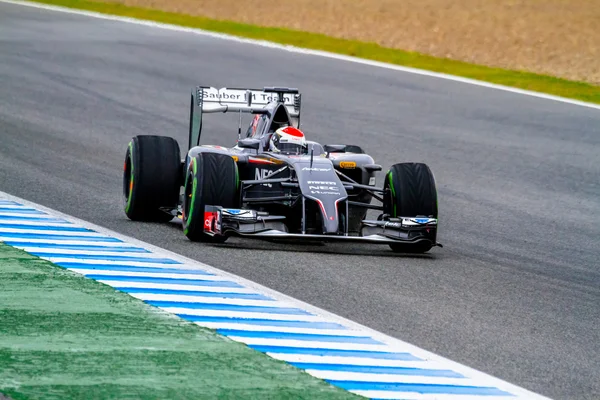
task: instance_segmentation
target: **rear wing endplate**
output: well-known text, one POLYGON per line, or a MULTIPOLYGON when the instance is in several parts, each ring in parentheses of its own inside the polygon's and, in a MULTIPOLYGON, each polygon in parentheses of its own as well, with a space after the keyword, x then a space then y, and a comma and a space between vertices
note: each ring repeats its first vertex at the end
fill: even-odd
POLYGON ((260 89, 234 88, 222 88, 218 89, 214 87, 196 86, 191 93, 189 132, 189 148, 199 145, 202 128, 202 117, 204 113, 216 113, 237 112, 258 114, 267 112, 265 107, 274 102, 279 102, 284 104, 295 127, 299 128, 301 105, 301 95, 297 89, 289 88, 267 87, 260 89))

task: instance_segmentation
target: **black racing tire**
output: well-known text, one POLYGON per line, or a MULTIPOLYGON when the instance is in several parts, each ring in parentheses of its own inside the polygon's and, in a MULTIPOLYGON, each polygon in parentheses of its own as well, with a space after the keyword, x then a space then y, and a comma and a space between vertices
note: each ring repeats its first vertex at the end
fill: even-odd
POLYGON ((135 221, 158 222, 167 222, 173 219, 172 215, 159 209, 162 207, 176 209, 178 205, 181 182, 181 166, 180 149, 176 140, 170 137, 147 135, 141 135, 132 138, 126 152, 123 179, 123 189, 125 201, 124 209, 128 218, 135 221))
POLYGON ((183 214, 182 218, 184 234, 192 241, 221 243, 228 239, 224 236, 211 236, 203 232, 205 220, 204 215, 206 205, 220 206, 226 208, 240 208, 239 185, 239 175, 237 165, 232 157, 224 154, 212 153, 198 153, 192 160, 186 172, 183 203, 183 214))
MULTIPOLYGON (((438 218, 438 202, 436 185, 434 177, 429 167, 423 163, 399 163, 392 166, 386 175, 384 185, 386 195, 384 203, 384 213, 394 217, 415 217, 420 216, 434 218, 438 218)), ((390 248, 395 252, 410 253, 425 253, 431 249, 436 239, 435 234, 431 236, 432 242, 424 241, 416 245, 390 244, 390 248)))

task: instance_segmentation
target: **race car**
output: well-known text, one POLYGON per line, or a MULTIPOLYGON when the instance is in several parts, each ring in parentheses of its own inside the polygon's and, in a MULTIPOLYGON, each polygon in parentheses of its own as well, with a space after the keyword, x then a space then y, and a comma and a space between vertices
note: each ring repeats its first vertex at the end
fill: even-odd
POLYGON ((385 173, 382 187, 376 187, 376 174, 383 169, 360 146, 351 144, 321 144, 307 139, 300 128, 301 96, 297 88, 267 87, 260 89, 221 88, 198 86, 191 91, 188 148, 183 160, 177 140, 166 136, 144 135, 133 137, 126 150, 123 179, 124 211, 128 218, 135 221, 168 222, 175 218, 181 219, 184 234, 192 241, 221 243, 231 236, 249 237, 270 240, 314 241, 321 242, 339 241, 387 244, 394 252, 425 253, 435 246, 442 246, 437 241, 438 209, 436 183, 430 168, 425 163, 405 162, 395 164, 385 173), (210 145, 200 144, 204 114, 227 113, 239 113, 238 139, 233 146, 210 145), (242 135, 242 114, 251 114, 251 121, 242 135), (377 217, 366 219, 369 210, 376 210, 377 217))

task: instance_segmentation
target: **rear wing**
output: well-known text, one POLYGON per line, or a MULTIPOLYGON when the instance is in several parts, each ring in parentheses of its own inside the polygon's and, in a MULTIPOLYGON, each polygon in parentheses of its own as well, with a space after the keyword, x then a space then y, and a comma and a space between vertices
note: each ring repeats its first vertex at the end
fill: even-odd
POLYGON ((267 106, 273 102, 282 103, 286 108, 294 126, 298 128, 300 123, 301 95, 297 89, 291 88, 267 87, 260 89, 234 88, 222 88, 218 89, 213 87, 198 86, 191 91, 189 134, 189 148, 199 145, 202 128, 202 117, 204 113, 221 113, 232 112, 260 114, 268 112, 267 106))

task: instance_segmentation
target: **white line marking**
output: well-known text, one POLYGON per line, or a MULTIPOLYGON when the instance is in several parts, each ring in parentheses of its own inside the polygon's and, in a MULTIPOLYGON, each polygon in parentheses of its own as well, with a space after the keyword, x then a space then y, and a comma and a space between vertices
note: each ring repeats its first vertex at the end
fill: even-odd
MULTIPOLYGON (((37 218, 52 219, 56 218, 51 215, 45 214, 28 214, 16 212, 8 211, 0 211, 0 216, 5 217, 16 217, 37 218)), ((4 0, 0 0, 1 3, 4 0)))
MULTIPOLYGON (((72 225, 66 221, 62 222, 51 222, 37 221, 33 221, 14 219, 0 219, 0 227, 4 225, 13 225, 17 224, 25 226, 33 226, 56 227, 68 227, 72 225)), ((69 232, 68 230, 63 232, 69 232)))
POLYGON ((324 356, 312 355, 307 355, 287 353, 268 353, 272 357, 286 362, 305 363, 328 364, 336 364, 362 366, 387 367, 414 368, 436 369, 447 370, 448 366, 442 363, 424 360, 425 361, 414 361, 392 360, 357 357, 324 356))
MULTIPOLYGON (((50 261, 54 263, 75 263, 92 265, 96 264, 98 265, 133 266, 145 267, 152 268, 152 267, 159 268, 169 268, 173 267, 182 268, 186 268, 180 264, 163 263, 136 261, 122 261, 94 259, 92 260, 88 259, 84 259, 53 257, 47 257, 45 256, 40 258, 50 261)), ((189 265, 187 269, 192 269, 189 265)), ((197 266, 195 269, 198 270, 197 266)))
POLYGON ((338 329, 301 328, 296 327, 270 326, 238 323, 216 322, 195 322, 197 325, 216 330, 217 329, 225 329, 240 330, 262 332, 272 332, 293 333, 316 334, 330 335, 347 336, 359 336, 366 337, 370 336, 366 332, 338 329))
POLYGON ((470 395, 432 394, 422 394, 411 392, 378 391, 376 390, 350 390, 352 393, 369 398, 397 400, 483 400, 481 399, 490 400, 513 400, 515 397, 505 396, 492 396, 470 395))
POLYGON ((310 315, 292 314, 279 314, 255 312, 233 311, 202 309, 194 309, 174 307, 158 307, 165 311, 175 314, 182 314, 195 316, 210 317, 242 318, 255 319, 261 319, 277 321, 312 321, 325 322, 322 317, 310 315))
POLYGON ((5 234, 15 233, 24 234, 22 233, 31 234, 43 234, 50 235, 73 236, 81 236, 82 238, 89 237, 103 237, 106 235, 99 234, 96 232, 89 232, 69 231, 65 231, 57 230, 59 231, 47 230, 28 229, 18 228, 6 228, 0 226, 0 230, 1 236, 5 236, 5 234))
POLYGON ((362 373, 335 371, 307 369, 305 371, 311 375, 321 379, 347 381, 374 382, 397 383, 432 384, 466 386, 473 384, 471 380, 463 378, 429 377, 431 376, 398 375, 396 374, 382 374, 362 373))
MULTIPOLYGON (((386 352, 405 352, 423 360, 432 360, 472 380, 475 385, 481 382, 490 382, 494 387, 525 399, 549 400, 548 398, 448 359, 344 318, 238 276, 158 247, 104 228, 86 221, 64 214, 50 208, 36 204, 0 191, 0 199, 16 201, 23 204, 27 204, 40 210, 52 213, 57 218, 61 218, 87 228, 127 242, 136 247, 143 247, 159 255, 190 265, 196 265, 203 270, 222 277, 252 290, 250 293, 258 293, 280 301, 292 303, 298 308, 316 315, 300 315, 244 312, 217 310, 209 310, 168 307, 160 307, 163 311, 179 314, 222 317, 298 321, 334 322, 354 330, 362 330, 375 340, 387 344, 387 346, 369 345, 357 345, 371 349, 382 346, 386 352)), ((296 347, 304 347, 316 342, 308 342, 297 340, 277 340, 271 339, 253 340, 253 338, 238 337, 239 341, 258 343, 270 346, 277 345, 292 345, 296 347)), ((319 344, 331 349, 336 345, 348 345, 343 343, 324 342, 319 344)), ((108 281, 110 286, 127 287, 126 282, 121 282, 108 281)), ((447 399, 454 398, 467 399, 465 396, 455 397, 438 396, 429 398, 447 399)), ((233 288, 222 288, 233 293, 233 288)), ((378 391, 377 395, 387 393, 384 391, 378 391)), ((143 287, 152 287, 145 282, 143 287)), ((200 285, 196 285, 203 288, 197 290, 206 290, 200 285)), ((176 288, 181 291, 181 286, 176 288)), ((178 269, 181 265, 175 265, 178 269)), ((103 283, 107 282, 98 280, 103 283)))
POLYGON ((335 350, 373 351, 385 352, 390 350, 389 346, 385 345, 353 343, 323 341, 313 340, 315 341, 303 340, 267 338, 257 338, 236 336, 230 335, 230 339, 250 345, 273 346, 277 346, 312 349, 313 348, 317 348, 335 350))
POLYGON ((190 296, 170 295, 135 293, 130 293, 130 295, 141 300, 152 301, 167 301, 209 304, 222 304, 246 306, 271 307, 286 308, 294 308, 293 304, 286 303, 270 300, 258 300, 244 299, 224 298, 212 297, 190 296))
MULTIPOLYGON (((0 241, 11 242, 17 242, 26 243, 30 245, 26 247, 34 247, 40 244, 67 245, 94 246, 119 247, 134 247, 130 243, 120 242, 108 242, 88 241, 84 240, 85 238, 81 240, 64 240, 58 241, 51 239, 45 239, 15 238, 11 238, 1 237, 0 241)), ((181 268, 181 265, 178 265, 178 268, 181 268)), ((139 254, 147 254, 145 253, 136 253, 139 254)), ((196 265, 194 268, 198 268, 196 265)), ((23 248, 22 246, 18 248, 23 248)))
MULTIPOLYGON (((122 271, 115 271, 92 269, 68 268, 69 270, 84 275, 115 276, 142 277, 168 278, 171 279, 190 279, 208 281, 219 281, 223 278, 213 275, 189 274, 159 273, 161 272, 144 272, 122 271)), ((159 294, 147 294, 145 300, 183 301, 187 300, 168 300, 167 297, 174 299, 180 297, 189 299, 193 297, 191 296, 157 295, 159 294), (149 298, 151 297, 157 297, 155 298, 149 298)), ((186 301, 192 302, 190 299, 186 301)))
POLYGON ((12 204, 6 204, 0 203, 0 210, 11 209, 17 209, 15 210, 23 209, 30 210, 32 207, 22 205, 12 204))
POLYGON ((322 57, 408 73, 446 80, 524 95, 600 110, 600 105, 543 93, 525 90, 452 75, 396 65, 323 51, 307 49, 288 45, 284 45, 266 41, 250 39, 198 29, 150 21, 80 10, 23 1, 7 0, 0 0, 1 2, 48 10, 80 15, 108 20, 123 22, 139 25, 175 31, 191 33, 218 39, 259 46, 307 55, 322 57))
MULTIPOLYGON (((161 259, 166 258, 156 254, 137 251, 114 251, 97 249, 89 250, 76 250, 60 248, 39 247, 31 246, 14 246, 31 253, 43 253, 51 255, 71 255, 75 256, 79 255, 84 256, 99 256, 97 260, 102 261, 99 257, 104 256, 110 257, 115 256, 142 258, 150 260, 161 259)), ((81 260, 74 257, 70 259, 74 262, 81 260)))
POLYGON ((256 293, 252 288, 245 287, 241 288, 233 287, 217 287, 193 285, 188 285, 141 282, 119 281, 108 281, 99 279, 98 281, 107 285, 117 288, 128 288, 151 289, 180 290, 178 291, 198 291, 216 293, 256 293))

